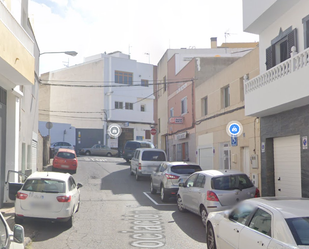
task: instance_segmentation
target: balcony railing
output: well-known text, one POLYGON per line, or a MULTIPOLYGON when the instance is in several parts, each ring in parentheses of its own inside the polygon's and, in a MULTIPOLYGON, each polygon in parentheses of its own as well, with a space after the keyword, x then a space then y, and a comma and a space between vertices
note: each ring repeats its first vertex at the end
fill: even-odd
POLYGON ((296 48, 292 46, 291 58, 288 59, 274 67, 265 72, 265 73, 258 76, 250 80, 246 81, 246 78, 244 87, 245 89, 245 94, 248 94, 256 89, 257 89, 264 86, 285 76, 303 68, 307 66, 309 70, 309 48, 300 53, 296 53, 296 48))

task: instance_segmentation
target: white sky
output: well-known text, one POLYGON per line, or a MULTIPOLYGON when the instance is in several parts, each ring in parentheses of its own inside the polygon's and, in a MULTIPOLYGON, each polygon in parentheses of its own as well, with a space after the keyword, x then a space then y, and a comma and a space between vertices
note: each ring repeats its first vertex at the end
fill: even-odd
POLYGON ((242 15, 242 0, 136 0, 29 0, 29 16, 32 22, 41 53, 46 52, 75 50, 79 54, 75 57, 68 56, 61 54, 46 54, 41 56, 40 73, 63 68, 69 62, 70 66, 82 63, 85 57, 101 53, 119 51, 127 54, 130 52, 131 58, 139 62, 150 63, 156 65, 168 48, 176 49, 181 48, 210 48, 210 37, 217 37, 219 46, 224 42, 226 36, 226 42, 257 42, 259 36, 243 32, 242 15), (225 36, 225 32, 231 34, 225 36))

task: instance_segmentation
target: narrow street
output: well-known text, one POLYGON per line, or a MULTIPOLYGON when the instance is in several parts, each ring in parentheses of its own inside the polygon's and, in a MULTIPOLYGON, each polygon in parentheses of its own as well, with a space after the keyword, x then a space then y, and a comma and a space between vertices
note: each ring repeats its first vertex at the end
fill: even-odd
POLYGON ((136 181, 134 177, 129 175, 129 164, 120 158, 96 157, 85 157, 79 157, 79 167, 74 177, 76 181, 83 184, 81 191, 81 208, 74 218, 74 224, 72 228, 67 230, 60 224, 41 222, 28 221, 23 224, 25 230, 30 229, 35 231, 35 235, 31 244, 28 248, 36 249, 99 248, 109 248, 113 249, 124 248, 181 248, 206 248, 205 230, 201 222, 200 217, 191 213, 180 213, 177 208, 175 199, 170 199, 169 203, 162 203, 158 195, 151 195, 149 190, 150 182, 148 178, 141 179, 141 181, 136 181))

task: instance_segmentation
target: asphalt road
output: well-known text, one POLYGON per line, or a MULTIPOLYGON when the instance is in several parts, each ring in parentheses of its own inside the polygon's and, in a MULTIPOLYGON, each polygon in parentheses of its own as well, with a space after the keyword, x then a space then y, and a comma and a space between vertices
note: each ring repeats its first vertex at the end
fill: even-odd
POLYGON ((30 229, 36 231, 29 248, 36 249, 65 249, 70 248, 74 249, 89 248, 93 249, 100 248, 116 249, 123 248, 166 248, 170 249, 189 248, 207 248, 205 230, 201 222, 200 217, 189 212, 181 213, 177 210, 176 200, 172 199, 167 203, 162 203, 158 195, 151 195, 149 191, 150 182, 148 177, 137 182, 129 173, 129 164, 120 158, 96 157, 79 157, 79 166, 77 172, 74 176, 75 180, 83 184, 81 191, 81 208, 74 218, 74 226, 70 229, 66 229, 60 224, 53 223, 28 221, 23 224, 25 230, 30 229))

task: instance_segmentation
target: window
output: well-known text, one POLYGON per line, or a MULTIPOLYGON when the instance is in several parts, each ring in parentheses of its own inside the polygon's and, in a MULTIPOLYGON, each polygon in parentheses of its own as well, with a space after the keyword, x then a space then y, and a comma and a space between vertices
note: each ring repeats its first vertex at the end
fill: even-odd
POLYGON ((239 85, 240 97, 240 101, 244 101, 244 82, 245 76, 248 81, 249 79, 249 75, 247 74, 243 77, 241 77, 239 81, 239 85))
POLYGON ((145 105, 141 105, 141 112, 145 112, 145 105))
POLYGON ((147 80, 143 80, 142 78, 141 82, 141 86, 148 87, 149 85, 149 81, 147 80))
POLYGON ((286 221, 290 229, 295 240, 297 245, 308 245, 308 240, 309 222, 309 217, 296 217, 294 218, 290 218, 286 219, 286 221))
POLYGON ((160 117, 158 120, 158 133, 160 133, 160 127, 161 129, 160 124, 160 117))
POLYGON ((121 102, 115 101, 115 109, 123 109, 123 102, 121 102))
POLYGON ((290 58, 291 49, 294 45, 295 46, 297 52, 297 29, 292 29, 292 27, 289 27, 288 29, 284 31, 280 30, 280 32, 278 36, 271 41, 271 46, 266 49, 266 69, 268 70, 273 67, 290 58))
POLYGON ((194 184, 194 187, 203 188, 204 188, 205 182, 205 176, 201 174, 199 174, 194 184))
POLYGON ((130 103, 126 102, 125 105, 125 109, 129 110, 133 110, 133 103, 130 103))
POLYGON ((115 83, 125 84, 130 85, 132 85, 133 81, 133 73, 127 72, 115 71, 115 83))
POLYGON ((250 215, 254 210, 255 208, 252 206, 245 203, 240 203, 231 213, 229 217, 229 219, 235 221, 244 225, 245 225, 247 220, 250 215))
POLYGON ((170 111, 170 117, 174 117, 174 108, 171 108, 170 111))
POLYGON ((249 227, 266 235, 271 236, 271 215, 265 211, 261 209, 258 209, 254 215, 252 219, 249 224, 249 227))
POLYGON ((195 181, 198 175, 199 174, 195 174, 191 176, 190 176, 187 180, 185 184, 187 188, 188 187, 193 187, 195 181))
POLYGON ((226 107, 230 106, 230 90, 229 86, 225 86, 227 87, 222 88, 222 108, 226 108, 226 107))
POLYGON ((181 113, 182 115, 187 113, 187 97, 186 97, 182 99, 181 102, 181 113))
POLYGON ((202 112, 202 116, 206 116, 208 113, 208 98, 207 96, 203 98, 202 101, 202 110, 201 108, 202 112))
POLYGON ((309 15, 306 16, 306 17, 302 19, 303 24, 304 36, 304 49, 308 48, 309 46, 309 15))

